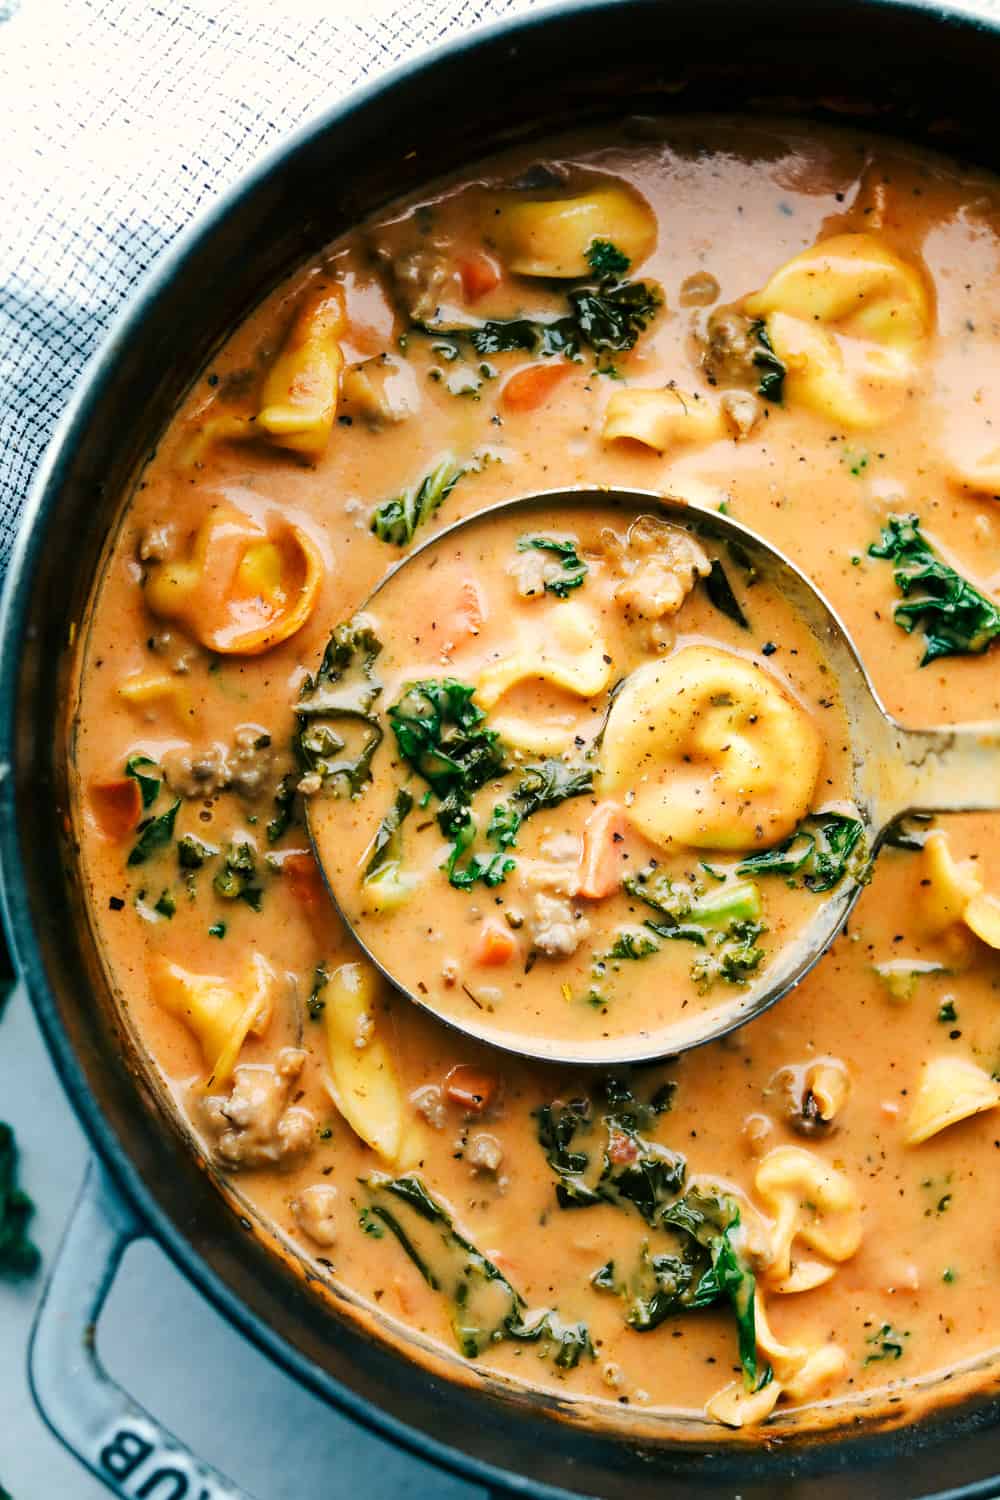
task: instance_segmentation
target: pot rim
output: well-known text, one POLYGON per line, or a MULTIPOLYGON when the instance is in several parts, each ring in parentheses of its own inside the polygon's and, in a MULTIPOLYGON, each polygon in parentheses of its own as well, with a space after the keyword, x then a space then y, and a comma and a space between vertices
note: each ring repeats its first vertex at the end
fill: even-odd
MULTIPOLYGON (((56 1072, 88 1139, 118 1191, 178 1269, 223 1316, 286 1373, 367 1430, 446 1472, 497 1491, 542 1500, 572 1500, 573 1492, 499 1468, 402 1421, 313 1362, 231 1290, 225 1280, 184 1236, 153 1194, 92 1091, 79 1058, 64 1029, 41 957, 36 913, 27 893, 12 769, 15 753, 18 685, 29 607, 46 529, 57 513, 61 483, 91 408, 100 399, 125 347, 140 335, 151 307, 181 279, 195 253, 217 235, 229 218, 314 137, 349 127, 352 117, 382 97, 391 96, 401 82, 476 53, 499 38, 518 45, 563 16, 630 8, 636 0, 543 0, 535 9, 485 24, 403 60, 320 109, 266 150, 262 157, 177 233, 115 315, 79 378, 34 473, 9 555, 0 598, 0 913, 16 972, 26 989, 56 1072)), ((1000 17, 965 9, 961 0, 858 0, 861 7, 906 14, 972 33, 1000 34, 1000 17)), ((986 1494, 978 1481, 949 1495, 986 1494)), ((816 9, 838 10, 837 0, 809 0, 816 9)))

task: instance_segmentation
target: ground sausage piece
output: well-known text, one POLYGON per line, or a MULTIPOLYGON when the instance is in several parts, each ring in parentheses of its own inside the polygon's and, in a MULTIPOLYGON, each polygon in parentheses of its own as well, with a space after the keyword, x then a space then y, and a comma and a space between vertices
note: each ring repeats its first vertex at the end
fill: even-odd
POLYGON ((225 1165, 234 1168, 289 1164, 303 1157, 311 1148, 315 1137, 316 1121, 310 1110, 287 1103, 292 1085, 299 1075, 306 1057, 304 1049, 287 1047, 281 1050, 276 1064, 242 1064, 235 1069, 233 1087, 229 1096, 211 1096, 204 1101, 202 1111, 206 1131, 213 1140, 216 1156, 225 1165))
POLYGON ((338 1194, 335 1186, 319 1183, 308 1187, 291 1202, 291 1211, 300 1229, 317 1244, 323 1247, 333 1246, 337 1238, 336 1207, 338 1194))
POLYGON ((545 954, 552 957, 569 956, 575 953, 581 941, 589 934, 590 924, 584 917, 577 918, 568 900, 548 895, 539 890, 534 897, 534 907, 530 927, 532 947, 545 954))
POLYGON ((754 321, 745 315, 730 308, 719 308, 709 316, 699 337, 702 344, 701 363, 710 384, 718 386, 736 386, 756 390, 760 380, 760 373, 754 361, 760 345, 754 321))
POLYGON ((234 731, 233 746, 228 756, 229 785, 241 795, 249 799, 254 799, 262 793, 272 776, 274 756, 269 735, 256 725, 241 725, 234 731))
POLYGON ((214 744, 203 749, 169 752, 163 759, 164 772, 171 790, 186 798, 198 799, 213 796, 219 791, 231 789, 249 800, 255 800, 272 781, 274 756, 269 737, 259 726, 243 725, 235 730, 232 747, 214 744))
POLYGON ((503 1162, 503 1149, 497 1138, 488 1132, 476 1132, 469 1137, 464 1150, 464 1161, 475 1170, 488 1173, 496 1173, 503 1162))
POLYGON ((139 541, 138 554, 141 561, 160 562, 173 556, 176 546, 175 528, 170 522, 151 526, 144 531, 139 541))

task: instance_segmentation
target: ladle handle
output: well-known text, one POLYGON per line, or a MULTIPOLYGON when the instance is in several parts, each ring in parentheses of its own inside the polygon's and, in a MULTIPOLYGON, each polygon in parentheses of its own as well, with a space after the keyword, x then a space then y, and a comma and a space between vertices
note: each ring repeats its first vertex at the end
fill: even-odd
POLYGON ((913 730, 895 727, 893 753, 882 769, 879 803, 880 823, 885 826, 907 812, 929 812, 1000 811, 1000 722, 966 724, 947 729, 913 730))

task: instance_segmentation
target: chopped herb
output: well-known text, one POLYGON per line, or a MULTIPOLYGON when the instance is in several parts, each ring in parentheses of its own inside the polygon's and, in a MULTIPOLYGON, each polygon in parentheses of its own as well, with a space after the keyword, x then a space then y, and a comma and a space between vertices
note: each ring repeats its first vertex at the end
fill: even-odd
POLYGON ((500 850, 506 850, 515 844, 522 820, 522 815, 517 809, 504 802, 498 802, 493 807, 487 830, 487 838, 496 844, 500 850))
POLYGON ((172 918, 176 912, 176 901, 171 891, 164 890, 155 904, 154 909, 158 914, 168 919, 172 918))
POLYGON ((512 800, 522 821, 540 810, 552 808, 573 797, 590 793, 593 789, 593 772, 589 767, 573 766, 558 758, 547 758, 540 763, 526 766, 513 796, 512 800))
POLYGON ((220 921, 211 925, 208 929, 208 934, 214 938, 221 939, 225 937, 227 928, 225 922, 220 921))
POLYGON ((617 281, 626 275, 631 265, 630 258, 609 240, 595 239, 591 243, 586 255, 588 263, 595 277, 600 281, 617 281))
POLYGON ((505 846, 493 854, 471 853, 465 866, 461 866, 459 862, 469 849, 475 837, 477 829, 475 818, 470 816, 470 820, 458 829, 447 861, 444 867, 447 871, 449 882, 455 888, 468 890, 481 881, 491 889, 499 885, 516 866, 516 860, 504 852, 505 846))
POLYGON ((40 1263, 40 1252, 27 1236, 27 1226, 35 1207, 30 1198, 17 1184, 17 1148, 13 1129, 8 1125, 0 1122, 0 1274, 11 1278, 30 1276, 37 1270, 40 1263))
POLYGON ((228 900, 241 899, 255 911, 260 911, 264 892, 258 883, 258 871, 255 851, 252 845, 245 841, 230 843, 224 852, 222 864, 213 878, 213 889, 219 897, 228 900))
POLYGON ((379 1172, 366 1179, 370 1200, 367 1211, 391 1231, 428 1285, 447 1299, 451 1306, 453 1332, 462 1355, 474 1359, 492 1344, 508 1339, 544 1344, 557 1369, 574 1369, 583 1356, 595 1357, 591 1339, 584 1323, 565 1324, 554 1310, 541 1310, 528 1314, 524 1300, 498 1268, 457 1230, 450 1216, 414 1173, 395 1179, 379 1172))
POLYGON ((140 788, 142 808, 148 808, 157 800, 162 784, 162 774, 156 762, 141 753, 128 757, 125 766, 125 775, 135 780, 140 788), (158 774, 149 775, 150 769, 158 774))
POLYGON ((273 844, 283 835, 291 823, 297 786, 299 778, 295 772, 289 772, 284 775, 279 782, 274 795, 274 815, 267 825, 267 834, 268 842, 273 844))
POLYGON ((375 1239, 380 1239, 384 1238, 386 1231, 385 1227, 375 1216, 371 1208, 365 1207, 360 1210, 358 1221, 361 1228, 365 1234, 375 1239))
POLYGON ((293 743, 302 768, 320 775, 325 788, 337 795, 357 796, 371 777, 371 763, 384 734, 373 707, 382 689, 373 667, 383 646, 368 624, 360 617, 338 625, 331 636, 316 677, 306 678, 295 711, 300 723, 293 743))
POLYGON ((202 841, 190 834, 186 834, 177 841, 178 864, 182 869, 194 870, 202 867, 206 861, 219 853, 219 849, 202 841))
POLYGON ((753 363, 761 372, 757 391, 763 398, 779 405, 783 399, 785 378, 787 371, 785 366, 774 350, 766 324, 762 319, 751 324, 749 335, 756 340, 757 347, 753 355, 753 363))
POLYGON ((942 1280, 948 1284, 953 1284, 957 1278, 957 1272, 951 1266, 945 1268, 942 1274, 942 1280))
POLYGON ((894 609, 894 620, 907 634, 919 627, 925 635, 925 649, 920 666, 949 655, 982 654, 1000 634, 1000 607, 936 554, 921 534, 919 518, 912 514, 890 517, 877 543, 869 545, 869 554, 894 563, 894 581, 904 598, 894 609))
POLYGON ((400 788, 389 811, 381 820, 371 845, 371 853, 365 868, 364 879, 367 882, 380 875, 390 866, 397 868, 401 862, 402 850, 402 826, 413 807, 413 797, 404 788, 400 788))
POLYGON ((910 1337, 909 1332, 898 1332, 888 1323, 883 1323, 875 1333, 867 1337, 865 1343, 872 1349, 863 1360, 864 1367, 876 1362, 900 1359, 904 1351, 904 1341, 910 1337))
MULTIPOLYGON (((371 529, 381 541, 400 547, 408 546, 412 541, 416 530, 433 516, 449 496, 466 470, 456 464, 452 457, 448 456, 423 478, 419 485, 403 491, 399 496, 378 506, 372 517, 371 529)), ((452 358, 458 354, 456 348, 452 358)))
POLYGON ((958 1017, 955 1005, 953 1000, 949 998, 944 1001, 939 1008, 937 1015, 937 1020, 942 1023, 952 1023, 957 1021, 958 1017))
POLYGON ((453 838, 471 822, 470 802, 473 792, 508 771, 504 750, 496 732, 485 727, 486 715, 473 701, 474 687, 449 678, 424 680, 409 684, 388 713, 401 756, 428 784, 441 802, 436 818, 445 837, 453 838))
POLYGON ((307 1009, 310 1020, 317 1021, 321 1018, 325 1005, 324 991, 330 979, 330 975, 325 963, 321 962, 315 968, 313 983, 307 1002, 307 1009))
POLYGON ((544 582, 544 590, 564 601, 571 592, 581 586, 588 574, 588 565, 578 556, 575 542, 540 536, 522 536, 517 543, 517 551, 522 552, 534 550, 551 552, 559 558, 562 570, 561 576, 544 582))
POLYGON ((774 848, 743 860, 737 867, 738 874, 781 875, 789 877, 789 883, 799 883, 815 893, 822 893, 834 888, 849 873, 855 878, 859 877, 866 860, 866 849, 863 824, 857 819, 834 811, 809 816, 790 837, 774 848))
POLYGON ((604 957, 611 960, 640 960, 659 951, 659 945, 650 935, 639 930, 622 929, 617 933, 612 946, 604 957))
POLYGON ((164 848, 172 841, 174 824, 182 799, 177 799, 171 807, 157 817, 150 819, 139 825, 139 837, 128 856, 127 865, 134 866, 144 863, 152 856, 164 848))
POLYGON ((713 606, 743 629, 749 629, 749 623, 733 591, 722 563, 717 559, 712 559, 710 572, 705 580, 706 591, 713 606))

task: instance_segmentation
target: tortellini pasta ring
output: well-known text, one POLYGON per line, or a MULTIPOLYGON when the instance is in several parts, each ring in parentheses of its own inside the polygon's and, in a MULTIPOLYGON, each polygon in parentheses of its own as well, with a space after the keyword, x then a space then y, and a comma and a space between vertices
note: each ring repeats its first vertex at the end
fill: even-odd
POLYGON ((635 267, 648 256, 656 244, 657 230, 654 212, 638 194, 622 186, 610 185, 581 195, 546 199, 531 198, 513 190, 488 197, 482 218, 484 233, 495 246, 508 269, 522 275, 572 279, 588 276, 592 270, 587 254, 596 239, 612 243, 635 267))
POLYGON ((906 1127, 905 1140, 907 1145, 918 1145, 954 1124, 1000 1105, 1000 1086, 982 1069, 972 1062, 960 1058, 938 1057, 924 1064, 906 1127))
POLYGON ((857 429, 876 425, 892 415, 915 369, 932 327, 933 311, 926 279, 918 269, 904 261, 874 234, 842 234, 819 242, 781 267, 762 290, 744 299, 744 312, 765 322, 773 349, 786 368, 784 397, 857 429))
POLYGON ((277 975, 264 956, 256 952, 248 960, 241 980, 231 980, 212 975, 196 974, 160 954, 151 959, 149 973, 151 994, 154 1002, 183 1023, 198 1041, 208 1070, 204 1088, 224 1086, 232 1076, 239 1054, 249 1034, 262 1035, 270 1020, 277 975))
POLYGON ((544 635, 535 640, 524 639, 513 653, 485 667, 478 677, 475 696, 480 707, 489 713, 511 689, 522 682, 543 681, 581 699, 594 698, 610 685, 613 668, 593 612, 584 605, 572 601, 561 604, 546 616, 544 635))
POLYGON ((373 965, 358 961, 345 963, 333 973, 325 989, 323 1017, 325 1023, 330 1094, 336 1106, 354 1132, 385 1161, 401 1165, 408 1134, 405 1101, 391 1052, 381 1032, 385 1025, 384 1006, 387 985, 373 965))
POLYGON ((762 1160, 755 1176, 755 1190, 774 1220, 771 1236, 771 1256, 766 1275, 779 1291, 790 1292, 808 1290, 829 1277, 817 1278, 817 1270, 807 1263, 802 1276, 796 1279, 792 1261, 792 1248, 797 1239, 832 1262, 839 1263, 852 1257, 860 1246, 862 1234, 860 1206, 856 1189, 847 1175, 826 1163, 821 1157, 801 1147, 783 1146, 770 1151, 762 1160))
POLYGON ((346 324, 344 297, 340 286, 325 286, 306 295, 297 312, 281 350, 264 380, 254 426, 276 445, 313 459, 319 457, 328 443, 336 415, 344 360, 339 341, 346 324))
POLYGON ((145 589, 146 604, 155 615, 179 622, 200 644, 220 654, 259 655, 295 634, 304 625, 316 603, 325 572, 321 551, 308 533, 296 524, 283 524, 269 530, 233 507, 214 507, 200 527, 187 557, 151 565, 145 589))
POLYGON ((660 389, 627 388, 614 393, 607 405, 602 436, 605 442, 632 440, 661 453, 680 445, 699 442, 707 443, 726 435, 726 424, 719 407, 704 397, 690 394, 669 385, 660 389))
POLYGON ((690 645, 633 672, 611 707, 603 740, 603 790, 624 802, 629 820, 650 841, 662 847, 745 850, 767 848, 789 835, 808 811, 820 768, 822 749, 820 736, 808 713, 770 672, 736 653, 706 645, 690 645))

